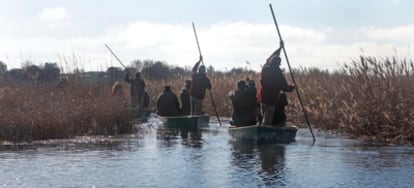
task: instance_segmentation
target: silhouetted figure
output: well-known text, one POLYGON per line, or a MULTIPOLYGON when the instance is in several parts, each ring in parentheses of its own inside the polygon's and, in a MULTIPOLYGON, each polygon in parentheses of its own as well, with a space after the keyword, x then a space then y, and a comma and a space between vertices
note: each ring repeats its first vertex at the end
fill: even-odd
POLYGON ((177 116, 180 114, 179 107, 179 103, 177 95, 173 93, 170 87, 171 86, 165 86, 164 92, 161 94, 160 95, 157 100, 157 110, 158 110, 157 114, 161 116, 177 116))
POLYGON ((274 52, 271 55, 267 60, 261 72, 260 81, 260 86, 258 94, 259 101, 261 104, 263 116, 263 125, 271 125, 273 121, 273 117, 275 109, 275 106, 279 97, 280 91, 289 92, 293 91, 295 87, 294 85, 289 85, 286 80, 281 69, 280 68, 281 58, 279 57, 281 49, 283 48, 283 41, 280 42, 280 47, 274 52))
POLYGON ((192 78, 190 91, 191 101, 191 110, 192 110, 191 114, 194 115, 201 115, 204 113, 203 110, 203 101, 207 88, 209 91, 212 87, 209 79, 206 74, 206 69, 204 65, 199 66, 202 61, 202 56, 200 56, 200 60, 196 63, 192 69, 192 78))
POLYGON ((257 99, 257 89, 254 80, 250 80, 247 76, 246 81, 246 85, 247 83, 246 90, 247 94, 249 97, 249 101, 250 101, 252 106, 251 107, 253 108, 256 115, 256 121, 261 123, 262 121, 262 116, 260 108, 260 105, 257 99))
POLYGON ((256 102, 252 103, 252 96, 249 96, 248 92, 246 90, 246 85, 245 81, 242 80, 237 83, 237 88, 229 93, 229 97, 231 101, 233 109, 232 114, 232 118, 233 122, 231 122, 233 125, 238 126, 243 126, 252 125, 256 124, 256 112, 255 110, 256 106, 256 102))
POLYGON ((181 91, 180 95, 181 107, 181 114, 184 115, 189 115, 191 114, 190 99, 190 95, 189 91, 191 86, 191 80, 186 80, 185 83, 185 85, 181 91))
POLYGON ((138 110, 142 108, 144 92, 145 92, 145 86, 146 86, 144 81, 141 77, 141 75, 138 71, 135 75, 135 77, 134 79, 130 78, 129 72, 128 71, 125 77, 125 81, 131 85, 130 87, 131 103, 131 107, 134 108, 138 109, 138 110))

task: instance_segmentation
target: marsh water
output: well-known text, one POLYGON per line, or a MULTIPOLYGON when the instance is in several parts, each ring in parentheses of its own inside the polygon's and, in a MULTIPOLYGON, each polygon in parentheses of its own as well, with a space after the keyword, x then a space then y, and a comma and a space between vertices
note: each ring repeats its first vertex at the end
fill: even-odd
POLYGON ((364 142, 316 131, 317 141, 314 145, 307 129, 299 130, 296 138, 296 142, 288 144, 274 144, 258 145, 250 143, 240 143, 231 139, 227 131, 228 124, 220 127, 215 123, 211 122, 211 127, 200 131, 192 131, 160 128, 158 121, 152 121, 138 126, 139 132, 135 134, 109 137, 81 137, 72 139, 41 141, 29 144, 8 144, 0 146, 0 187, 399 187, 412 187, 414 183, 414 147, 408 146, 384 145, 364 142))

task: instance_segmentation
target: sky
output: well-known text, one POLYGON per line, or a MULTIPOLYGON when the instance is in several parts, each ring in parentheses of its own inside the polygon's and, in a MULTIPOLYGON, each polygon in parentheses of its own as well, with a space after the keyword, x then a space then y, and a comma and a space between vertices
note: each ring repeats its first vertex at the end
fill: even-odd
MULTIPOLYGON (((362 55, 374 56, 381 58, 392 56, 411 59, 413 51, 411 47, 414 41, 414 15, 412 11, 414 1, 410 0, 238 0, 149 0, 5 0, 0 0, 0 61, 6 62, 8 69, 19 68, 28 61, 38 65, 47 62, 56 62, 66 72, 77 68, 89 71, 95 70, 104 71, 111 66, 122 67, 105 47, 107 43, 125 64, 137 59, 144 60, 157 60, 183 67, 190 67, 198 60, 199 54, 191 23, 195 23, 202 54, 206 65, 211 65, 218 70, 228 70, 234 67, 242 67, 259 71, 265 60, 279 46, 279 40, 268 3, 272 4, 284 43, 291 67, 295 68, 306 67, 314 67, 322 69, 337 69, 362 55)), ((286 61, 282 57, 282 67, 286 66, 286 61)))

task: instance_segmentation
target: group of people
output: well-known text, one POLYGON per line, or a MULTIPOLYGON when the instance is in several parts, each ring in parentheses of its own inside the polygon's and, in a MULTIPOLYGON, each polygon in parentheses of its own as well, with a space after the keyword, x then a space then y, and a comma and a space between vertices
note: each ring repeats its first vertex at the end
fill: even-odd
MULTIPOLYGON (((283 41, 280 41, 280 47, 269 56, 261 71, 259 89, 257 90, 254 81, 249 79, 238 81, 236 88, 228 94, 233 108, 232 115, 232 124, 236 126, 244 126, 257 124, 283 126, 286 120, 285 107, 288 104, 286 92, 292 92, 296 87, 287 82, 280 67, 281 62, 280 53, 284 46, 283 41)), ((198 115, 204 114, 203 107, 203 100, 206 94, 206 91, 212 88, 210 80, 206 74, 206 67, 202 64, 203 58, 201 55, 199 59, 193 66, 191 80, 186 80, 185 84, 181 91, 179 99, 170 86, 165 86, 163 91, 158 97, 156 103, 158 115, 163 116, 198 115)), ((145 89, 145 82, 137 72, 134 79, 130 78, 129 73, 125 76, 125 81, 131 85, 130 96, 131 94, 131 105, 139 109, 148 108, 149 102, 149 96, 145 89)), ((116 83, 113 88, 113 95, 116 95, 117 88, 120 84, 116 83)))
POLYGON ((157 103, 157 114, 161 116, 167 116, 190 115, 200 115, 204 114, 203 107, 203 100, 205 97, 206 90, 210 90, 212 88, 210 80, 206 74, 206 69, 204 65, 200 65, 204 59, 200 56, 199 62, 196 62, 192 69, 192 80, 186 80, 185 85, 181 91, 180 96, 180 103, 176 94, 172 91, 170 86, 165 86, 163 92, 158 96, 157 103))
POLYGON ((286 121, 285 106, 288 105, 287 96, 284 92, 290 92, 294 90, 296 86, 288 84, 280 67, 281 62, 280 53, 284 46, 283 40, 280 43, 280 47, 270 55, 262 69, 260 76, 260 86, 256 97, 256 88, 253 80, 239 81, 235 90, 230 92, 229 96, 231 100, 233 109, 232 117, 233 121, 231 123, 237 126, 241 126, 254 125, 258 122, 264 125, 284 126, 286 121))

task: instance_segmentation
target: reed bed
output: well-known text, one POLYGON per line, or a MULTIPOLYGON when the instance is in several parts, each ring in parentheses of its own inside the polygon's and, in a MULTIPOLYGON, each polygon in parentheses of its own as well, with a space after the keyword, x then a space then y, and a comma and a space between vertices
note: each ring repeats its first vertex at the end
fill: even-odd
MULTIPOLYGON (((306 111, 313 127, 324 130, 331 130, 357 137, 390 143, 414 143, 414 97, 411 93, 414 89, 414 67, 412 61, 395 57, 380 59, 362 56, 334 72, 330 72, 317 69, 305 69, 293 70, 304 101, 306 111)), ((32 84, 16 83, 12 84, 4 83, 0 88, 0 140, 25 141, 53 138, 66 138, 78 135, 115 134, 131 132, 132 127, 129 123, 132 117, 126 112, 124 103, 110 98, 110 87, 114 81, 102 80, 95 81, 74 77, 64 89, 58 89, 52 84, 32 84)), ((256 82, 258 87, 259 74, 246 71, 242 73, 209 74, 213 87, 211 91, 219 116, 229 117, 231 113, 231 105, 227 95, 231 90, 235 89, 237 81, 244 80, 248 77, 256 82)), ((146 89, 151 98, 150 108, 155 112, 155 104, 157 97, 163 90, 164 86, 169 85, 178 96, 185 82, 190 76, 186 75, 164 80, 146 80, 146 89)), ((306 129, 304 116, 296 94, 293 92, 288 94, 289 105, 287 107, 287 119, 306 129)), ((207 92, 204 102, 205 112, 212 116, 215 114, 211 99, 207 92)), ((122 82, 127 97, 129 93, 129 85, 121 80, 117 80, 122 82)), ((286 71, 286 78, 291 81, 290 76, 286 71)))
MULTIPOLYGON (((414 96, 411 94, 414 90, 414 69, 413 62, 406 59, 400 60, 396 57, 382 59, 362 56, 358 59, 354 59, 350 64, 345 64, 341 70, 336 72, 331 73, 314 69, 303 69, 297 72, 297 81, 306 104, 305 108, 314 127, 322 129, 348 133, 353 136, 367 138, 372 140, 390 143, 414 143, 414 96)), ((293 120, 304 120, 298 99, 295 95, 291 95, 291 104, 288 108, 288 112, 293 120)))
POLYGON ((128 114, 123 103, 112 99, 110 96, 110 85, 95 84, 86 82, 82 79, 76 78, 62 88, 57 88, 55 84, 48 83, 44 84, 15 83, 4 85, 0 88, 0 140, 6 140, 16 142, 29 142, 35 140, 59 138, 68 138, 80 135, 110 135, 120 133, 131 132, 132 126, 130 123, 131 118, 128 114))

